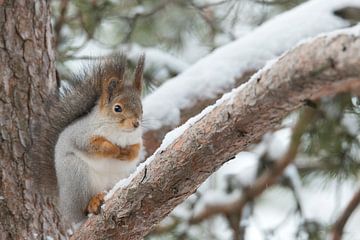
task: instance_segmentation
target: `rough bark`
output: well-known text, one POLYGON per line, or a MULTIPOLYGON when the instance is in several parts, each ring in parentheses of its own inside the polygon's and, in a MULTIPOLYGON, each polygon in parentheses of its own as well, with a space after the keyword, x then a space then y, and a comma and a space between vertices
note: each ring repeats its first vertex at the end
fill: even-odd
POLYGON ((0 231, 0 239, 42 239, 50 235, 55 239, 59 239, 61 229, 59 219, 52 202, 34 193, 33 180, 34 174, 30 169, 30 165, 37 159, 32 159, 29 152, 36 142, 34 140, 34 133, 38 131, 46 115, 44 109, 46 99, 43 98, 46 93, 55 89, 57 84, 55 75, 54 54, 52 47, 52 39, 49 8, 45 0, 6 0, 0 2, 0 144, 0 231))
POLYGON ((235 92, 234 96, 216 107, 189 128, 166 148, 156 153, 152 161, 147 164, 131 181, 128 186, 117 191, 109 201, 107 201, 101 214, 90 218, 73 237, 73 239, 140 239, 144 236, 177 205, 194 192, 199 185, 226 161, 258 139, 265 133, 275 127, 284 116, 302 105, 308 99, 314 99, 327 95, 360 87, 360 38, 351 35, 341 34, 334 37, 322 37, 300 46, 284 55, 270 67, 260 73, 235 92))

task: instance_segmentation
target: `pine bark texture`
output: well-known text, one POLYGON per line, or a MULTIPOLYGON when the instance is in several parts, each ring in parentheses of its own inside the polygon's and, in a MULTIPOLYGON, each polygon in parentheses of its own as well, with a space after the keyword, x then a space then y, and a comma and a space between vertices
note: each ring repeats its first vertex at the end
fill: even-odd
POLYGON ((34 193, 33 181, 35 173, 30 170, 30 166, 35 159, 30 158, 30 151, 35 144, 34 133, 40 130, 42 124, 46 122, 45 106, 46 100, 45 95, 57 87, 55 72, 49 7, 46 0, 0 0, 0 144, 0 239, 45 239, 47 235, 59 240, 61 227, 58 216, 51 201, 45 199, 41 196, 34 193))
POLYGON ((155 155, 153 161, 137 174, 126 188, 118 190, 111 199, 106 202, 102 213, 96 216, 92 216, 71 239, 120 239, 124 240, 141 239, 161 220, 174 208, 195 191, 199 185, 224 163, 251 144, 259 140, 262 135, 277 126, 282 118, 292 111, 303 105, 309 99, 316 99, 320 97, 360 88, 360 38, 355 36, 346 34, 340 34, 333 37, 320 37, 296 48, 280 58, 276 63, 262 71, 245 85, 238 88, 234 97, 222 103, 189 128, 169 146, 155 155))

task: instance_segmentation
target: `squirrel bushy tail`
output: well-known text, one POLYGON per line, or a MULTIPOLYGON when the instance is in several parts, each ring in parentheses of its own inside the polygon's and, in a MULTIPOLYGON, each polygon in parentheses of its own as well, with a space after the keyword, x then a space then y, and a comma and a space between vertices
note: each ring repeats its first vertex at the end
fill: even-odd
MULTIPOLYGON (((48 196, 56 196, 57 188, 56 176, 54 162, 54 151, 57 139, 62 131, 73 122, 88 114, 96 104, 102 92, 102 81, 111 75, 115 75, 121 78, 125 77, 126 65, 126 56, 121 53, 107 57, 95 59, 94 63, 84 68, 81 74, 74 76, 70 86, 57 94, 50 95, 47 105, 47 116, 50 121, 42 126, 37 127, 41 130, 36 131, 33 150, 32 149, 33 157, 36 160, 31 168, 35 176, 35 181, 36 187, 48 196)), ((141 75, 143 68, 144 56, 141 56, 137 69, 141 69, 141 75)))

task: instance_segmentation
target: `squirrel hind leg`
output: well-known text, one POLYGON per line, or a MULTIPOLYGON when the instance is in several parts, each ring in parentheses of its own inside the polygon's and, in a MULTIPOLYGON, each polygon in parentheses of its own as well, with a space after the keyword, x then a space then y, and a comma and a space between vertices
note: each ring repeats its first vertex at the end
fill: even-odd
POLYGON ((90 213, 94 214, 96 215, 100 213, 101 207, 104 202, 105 193, 104 192, 100 192, 92 197, 87 205, 87 206, 84 212, 85 212, 86 215, 90 213))

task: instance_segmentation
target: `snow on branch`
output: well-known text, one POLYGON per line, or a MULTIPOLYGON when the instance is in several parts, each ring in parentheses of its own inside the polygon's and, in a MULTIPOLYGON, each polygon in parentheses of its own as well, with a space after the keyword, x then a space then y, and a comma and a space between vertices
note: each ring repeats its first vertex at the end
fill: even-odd
POLYGON ((303 4, 270 20, 238 40, 219 48, 176 77, 169 80, 155 91, 144 99, 144 118, 152 123, 147 126, 144 139, 145 147, 149 155, 158 147, 165 134, 173 128, 184 122, 190 117, 195 115, 208 105, 212 103, 224 93, 246 81, 250 75, 263 66, 269 61, 295 45, 301 40, 322 33, 349 26, 348 22, 335 15, 334 12, 347 6, 360 7, 360 2, 356 0, 314 0, 303 4))
POLYGON ((149 159, 139 166, 135 174, 119 183, 105 204, 100 215, 90 217, 74 235, 72 239, 121 239, 125 240, 140 239, 150 232, 152 228, 180 203, 193 193, 202 182, 224 163, 256 141, 265 133, 277 126, 282 118, 290 112, 303 105, 307 99, 316 99, 323 96, 360 88, 360 37, 360 25, 350 30, 316 38, 300 45, 269 64, 246 83, 226 95, 214 105, 205 110, 201 115, 189 120, 183 127, 177 129, 166 138, 162 147, 149 159))

